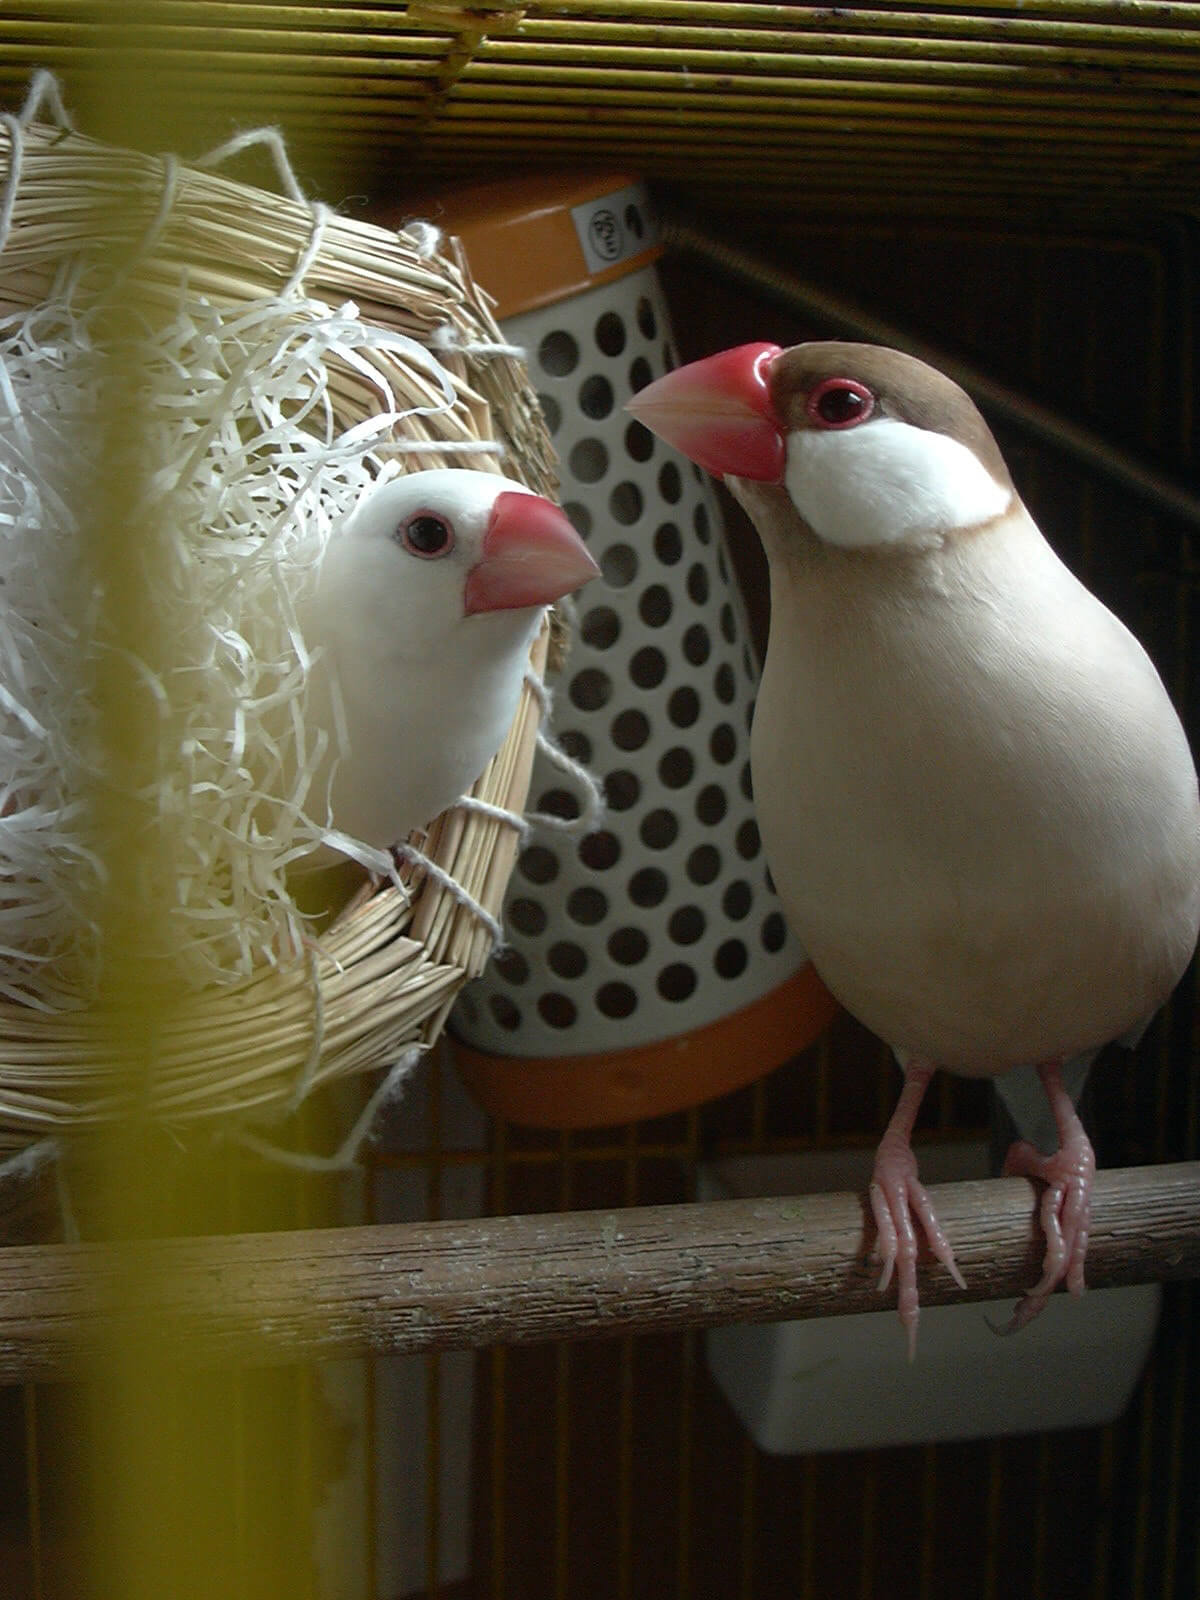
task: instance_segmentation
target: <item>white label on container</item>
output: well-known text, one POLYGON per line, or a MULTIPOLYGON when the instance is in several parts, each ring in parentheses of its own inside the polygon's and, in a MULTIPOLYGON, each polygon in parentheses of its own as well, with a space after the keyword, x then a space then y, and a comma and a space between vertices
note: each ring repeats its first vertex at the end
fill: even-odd
POLYGON ((598 273, 653 248, 660 240, 660 224, 647 191, 640 183, 573 207, 572 214, 588 271, 598 273))

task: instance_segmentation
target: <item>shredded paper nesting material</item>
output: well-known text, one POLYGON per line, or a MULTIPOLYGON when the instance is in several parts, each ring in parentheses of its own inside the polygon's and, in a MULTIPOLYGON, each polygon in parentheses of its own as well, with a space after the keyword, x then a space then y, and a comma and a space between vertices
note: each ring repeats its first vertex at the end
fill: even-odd
MULTIPOLYGON (((484 807, 438 820, 417 883, 387 883, 314 943, 299 922, 285 874, 330 835, 322 795, 310 781, 333 733, 305 722, 309 656, 296 617, 331 531, 365 489, 387 473, 444 464, 503 470, 543 492, 553 484, 552 456, 532 392, 454 245, 421 224, 395 234, 305 202, 274 132, 246 136, 196 166, 101 146, 72 131, 44 74, 21 115, 0 119, 0 780, 0 1149, 113 1114, 113 1063, 96 1058, 93 1008, 104 987, 104 943, 94 913, 108 871, 88 804, 103 776, 94 676, 102 650, 124 651, 143 722, 158 730, 151 777, 134 797, 154 835, 129 903, 165 906, 143 959, 184 995, 163 1059, 162 1109, 168 1119, 279 1109, 331 1073, 364 1070, 434 1036, 458 986, 486 960, 515 842, 511 816, 523 806, 541 706, 531 691, 508 741, 475 790, 484 807), (96 628, 100 575, 89 535, 90 493, 112 425, 96 425, 112 398, 103 320, 116 297, 131 308, 138 382, 137 525, 154 530, 154 558, 145 565, 155 634, 170 641, 169 666, 139 653, 139 638, 110 641, 96 628), (209 169, 255 141, 274 150, 285 194, 252 189, 209 169)), ((389 864, 363 846, 358 859, 379 870, 389 864)))

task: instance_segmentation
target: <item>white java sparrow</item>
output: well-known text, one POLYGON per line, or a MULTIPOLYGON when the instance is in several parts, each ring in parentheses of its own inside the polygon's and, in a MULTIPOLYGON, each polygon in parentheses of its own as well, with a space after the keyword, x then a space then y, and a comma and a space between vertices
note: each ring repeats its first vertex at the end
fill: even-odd
POLYGON ((1154 667, 1134 637, 1061 563, 1023 506, 985 421, 959 386, 918 360, 889 349, 845 342, 743 346, 675 370, 642 390, 628 406, 636 418, 725 480, 756 526, 768 558, 771 594, 769 642, 750 745, 755 799, 770 868, 791 924, 832 993, 898 1053, 906 1084, 877 1156, 871 1194, 885 1287, 894 1268, 911 1351, 917 1322, 916 1229, 961 1285, 952 1252, 918 1178, 909 1135, 933 1069, 994 1077, 1022 1132, 1030 1080, 1054 1116, 1048 1157, 1026 1141, 1011 1149, 1005 1171, 1043 1179, 1044 1276, 1019 1305, 1012 1326, 1030 1321, 1059 1282, 1081 1291, 1095 1158, 1073 1103, 1092 1055, 1109 1040, 1135 1038, 1189 965, 1200 924, 1200 806, 1189 743, 1154 667))
POLYGON ((311 600, 300 616, 306 643, 322 650, 314 668, 310 707, 331 731, 344 715, 345 752, 315 786, 320 805, 328 792, 330 822, 336 830, 384 850, 427 823, 468 789, 500 746, 514 717, 532 643, 547 605, 597 575, 598 567, 561 508, 503 476, 470 470, 439 469, 401 476, 370 491, 327 543, 311 600))

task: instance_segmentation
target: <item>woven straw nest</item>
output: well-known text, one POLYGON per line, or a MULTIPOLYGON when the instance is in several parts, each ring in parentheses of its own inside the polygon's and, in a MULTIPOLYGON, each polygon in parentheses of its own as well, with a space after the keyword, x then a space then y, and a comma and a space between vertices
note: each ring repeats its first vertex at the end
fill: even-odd
MULTIPOLYGON (((510 820, 457 806, 438 819, 401 875, 371 881, 321 934, 309 938, 286 891, 285 866, 322 836, 298 789, 263 809, 262 790, 290 740, 293 767, 306 760, 303 656, 290 621, 296 590, 312 577, 328 528, 378 472, 448 465, 503 471, 542 493, 553 486, 552 451, 522 365, 506 347, 456 245, 419 224, 395 234, 306 202, 273 134, 245 136, 273 151, 286 194, 247 187, 212 169, 238 152, 228 147, 194 166, 97 145, 68 126, 51 80, 39 79, 21 116, 0 119, 0 561, 0 798, 0 1158, 23 1160, 41 1141, 98 1127, 121 1111, 127 1091, 106 1006, 105 870, 85 832, 99 727, 88 693, 108 657, 126 664, 132 711, 158 730, 154 781, 134 797, 147 818, 146 882, 130 886, 126 926, 139 970, 172 994, 154 1050, 153 1115, 172 1126, 241 1124, 281 1114, 328 1080, 391 1065, 435 1038, 459 989, 487 961, 518 835, 510 820), (131 568, 158 627, 97 653, 95 609, 106 580, 91 581, 86 485, 93 452, 112 447, 111 378, 98 328, 116 296, 135 325, 141 525, 152 532, 131 568), (136 949, 140 920, 154 948, 136 949)), ((542 708, 534 678, 507 740, 473 793, 502 812, 523 809, 542 708)))

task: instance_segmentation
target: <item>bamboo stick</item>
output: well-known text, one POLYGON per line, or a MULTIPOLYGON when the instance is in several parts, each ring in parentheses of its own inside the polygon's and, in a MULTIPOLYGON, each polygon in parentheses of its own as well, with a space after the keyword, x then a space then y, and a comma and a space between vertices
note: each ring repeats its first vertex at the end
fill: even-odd
POLYGON ((904 40, 938 48, 944 45, 1004 50, 1055 45, 1127 56, 1143 48, 1155 53, 1187 49, 1200 21, 1200 7, 1191 7, 1192 17, 1181 16, 1167 28, 1124 19, 1115 22, 1111 10, 1104 23, 1011 14, 998 29, 994 14, 986 12, 925 13, 918 10, 885 11, 868 7, 840 8, 835 17, 819 8, 789 8, 786 29, 702 22, 704 6, 696 5, 690 20, 652 24, 633 24, 599 16, 544 14, 530 7, 517 33, 488 39, 485 47, 510 50, 603 45, 608 48, 656 48, 664 51, 713 49, 739 56, 750 54, 776 55, 807 51, 811 41, 830 40, 840 49, 854 50, 861 39, 881 38, 892 44, 904 40))
MULTIPOLYGON (((1169 51, 1161 32, 1130 40, 1131 29, 1113 29, 1102 39, 1084 41, 1059 28, 1022 41, 978 30, 965 38, 945 38, 884 27, 868 30, 853 33, 817 32, 783 36, 770 44, 753 34, 737 47, 721 32, 692 30, 690 39, 647 37, 579 25, 560 37, 505 36, 482 41, 467 70, 474 76, 503 68, 531 73, 549 81, 585 68, 609 77, 627 78, 632 71, 653 72, 665 78, 686 72, 698 82, 721 75, 743 83, 869 64, 873 70, 915 71, 935 76, 948 67, 968 73, 989 69, 1019 70, 1022 79, 1087 83, 1090 72, 1104 88, 1116 67, 1127 87, 1144 87, 1160 78, 1170 84, 1195 71, 1200 32, 1184 29, 1171 35, 1169 51)), ((147 39, 133 46, 133 55, 151 71, 181 66, 180 47, 187 44, 187 69, 225 74, 224 93, 230 97, 255 76, 328 85, 332 94, 355 84, 410 93, 428 82, 430 66, 440 62, 440 45, 417 37, 351 35, 334 32, 219 39, 200 26, 153 44, 147 39)), ((49 29, 39 48, 47 63, 53 51, 62 66, 84 64, 91 54, 65 31, 58 37, 49 29)), ((8 47, 0 24, 0 59, 8 47)))
MULTIPOLYGON (((1111 4, 1057 9, 1054 14, 1030 16, 1013 9, 997 27, 997 7, 976 11, 885 10, 869 7, 840 7, 833 25, 830 12, 819 8, 717 7, 688 0, 684 15, 612 15, 613 9, 525 6, 516 26, 485 31, 479 48, 510 39, 534 48, 560 43, 692 48, 714 47, 739 52, 785 53, 804 49, 809 38, 833 38, 843 45, 861 35, 991 43, 1006 47, 1045 42, 1131 53, 1141 47, 1163 50, 1168 40, 1183 49, 1200 23, 1200 5, 1171 5, 1169 17, 1144 9, 1116 17, 1111 4), (755 11, 771 13, 755 23, 755 11)), ((394 9, 274 6, 267 15, 261 5, 160 1, 139 29, 138 41, 161 41, 187 47, 197 43, 230 50, 243 66, 271 49, 282 55, 325 54, 442 56, 457 34, 450 28, 429 28, 418 5, 398 15, 394 9)), ((78 23, 60 21, 52 0, 24 6, 24 16, 14 16, 15 5, 0 22, 0 39, 27 46, 33 33, 79 45, 78 23)))
MULTIPOLYGON (((695 21, 701 14, 714 26, 758 25, 777 28, 788 25, 796 8, 788 4, 755 4, 732 0, 605 0, 604 13, 612 19, 625 18, 662 23, 695 21)), ((1111 25, 1113 16, 1112 0, 1043 0, 1038 12, 1057 22, 1091 19, 1111 25)), ((1137 20, 1145 25, 1155 21, 1168 30, 1175 20, 1194 23, 1200 16, 1200 5, 1180 2, 1138 6, 1137 20)), ((922 0, 922 5, 906 8, 901 14, 926 18, 937 16, 940 11, 964 11, 958 0, 922 0)), ((595 11, 595 0, 555 0, 545 8, 567 19, 595 11)), ((992 18, 1022 15, 1024 0, 998 0, 977 14, 992 18)), ((415 5, 409 7, 409 17, 423 9, 415 5)), ((854 7, 846 7, 847 15, 854 16, 854 7)))
MULTIPOLYGON (((156 1346, 184 1364, 270 1363, 603 1336, 868 1311, 892 1305, 895 1293, 877 1294, 864 1197, 851 1193, 699 1204, 188 1239, 134 1246, 36 1245, 0 1249, 0 1381, 57 1380, 87 1373, 128 1329, 154 1327, 156 1346)), ((1200 1277, 1200 1162, 1100 1172, 1095 1184, 1088 1276, 1091 1287, 1200 1277)), ((965 1298, 936 1264, 919 1272, 924 1304, 1018 1297, 1037 1277, 1042 1244, 1034 1223, 1037 1196, 1023 1179, 999 1179, 934 1186, 930 1193, 970 1288, 965 1298)))

